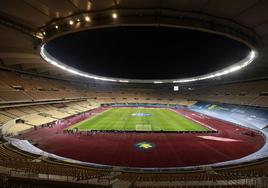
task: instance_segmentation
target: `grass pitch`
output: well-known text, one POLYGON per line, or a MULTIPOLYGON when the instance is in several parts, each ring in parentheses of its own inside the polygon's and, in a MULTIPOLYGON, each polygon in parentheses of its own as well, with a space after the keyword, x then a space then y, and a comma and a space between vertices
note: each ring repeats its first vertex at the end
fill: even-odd
POLYGON ((135 108, 111 108, 99 114, 89 118, 70 127, 67 129, 72 129, 77 128, 81 131, 99 130, 110 131, 114 131, 118 130, 125 131, 208 131, 209 129, 197 123, 192 121, 177 113, 167 109, 157 109, 135 108))

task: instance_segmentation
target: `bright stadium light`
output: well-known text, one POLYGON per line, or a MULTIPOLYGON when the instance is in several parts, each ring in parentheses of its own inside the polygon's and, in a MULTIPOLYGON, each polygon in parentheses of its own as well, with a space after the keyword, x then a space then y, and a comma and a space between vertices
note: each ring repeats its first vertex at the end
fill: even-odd
POLYGON ((70 25, 73 25, 74 23, 71 19, 69 22, 70 25))
POLYGON ((91 20, 89 16, 86 16, 85 19, 86 22, 90 22, 91 20))
POLYGON ((37 32, 35 35, 37 38, 42 39, 44 38, 43 34, 41 32, 37 32))
POLYGON ((55 25, 55 28, 58 29, 59 28, 58 25, 55 25))
POLYGON ((43 45, 41 48, 40 53, 41 57, 49 63, 59 68, 75 75, 81 76, 84 77, 93 79, 98 80, 104 81, 117 82, 118 80, 111 78, 107 78, 94 75, 89 74, 75 69, 66 65, 65 65, 57 60, 53 57, 47 53, 43 45))
POLYGON ((156 84, 169 83, 184 83, 197 81, 214 78, 217 77, 231 73, 238 71, 247 66, 253 62, 257 55, 257 52, 256 52, 252 50, 247 57, 240 61, 232 65, 217 71, 210 73, 198 76, 187 78, 173 80, 169 79, 165 80, 149 80, 129 79, 127 80, 119 78, 103 77, 81 71, 78 70, 66 65, 55 58, 48 53, 45 49, 44 45, 46 44, 42 45, 40 50, 40 54, 44 60, 53 65, 72 74, 87 78, 104 81, 116 82, 125 83, 131 82, 132 83, 152 83, 156 84))
POLYGON ((119 80, 119 82, 126 83, 130 82, 127 80, 119 80))
POLYGON ((215 72, 199 76, 189 78, 174 80, 173 83, 182 83, 198 81, 202 80, 209 79, 217 77, 231 73, 239 70, 247 66, 253 62, 256 57, 256 53, 253 49, 246 58, 235 64, 220 70, 215 72))
POLYGON ((116 19, 118 17, 116 13, 113 13, 112 16, 113 19, 116 19))

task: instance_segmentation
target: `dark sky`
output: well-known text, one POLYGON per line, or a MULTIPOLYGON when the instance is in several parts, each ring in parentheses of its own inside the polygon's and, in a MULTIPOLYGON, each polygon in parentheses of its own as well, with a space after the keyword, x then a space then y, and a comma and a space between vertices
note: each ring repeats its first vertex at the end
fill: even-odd
POLYGON ((143 27, 122 27, 99 29, 89 30, 62 36, 47 43, 46 48, 50 54, 66 64, 83 71, 102 76, 142 79, 166 79, 190 77, 208 73, 225 67, 244 58, 249 53, 250 49, 244 45, 226 37, 221 36, 198 31, 174 28, 160 27, 143 27))

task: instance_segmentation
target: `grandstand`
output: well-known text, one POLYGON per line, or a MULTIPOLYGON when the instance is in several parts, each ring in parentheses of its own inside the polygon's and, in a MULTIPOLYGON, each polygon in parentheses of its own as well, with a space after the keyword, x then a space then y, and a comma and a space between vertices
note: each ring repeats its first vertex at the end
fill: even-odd
POLYGON ((194 92, 188 93, 190 92, 186 92, 183 94, 188 96, 187 97, 191 99, 195 99, 205 101, 221 102, 225 103, 243 105, 258 106, 267 107, 267 94, 266 96, 267 91, 267 87, 266 87, 268 83, 267 80, 260 80, 254 81, 253 79, 253 81, 234 83, 215 85, 217 86, 200 86, 196 88, 194 92))
MULTIPOLYGON (((162 97, 162 90, 150 93, 150 89, 125 89, 123 88, 106 91, 99 91, 92 88, 84 89, 80 96, 75 99, 75 95, 70 99, 64 96, 65 91, 62 94, 63 98, 61 100, 57 98, 40 99, 38 98, 29 102, 2 101, 1 116, 2 125, 16 119, 22 120, 10 126, 6 126, 3 130, 7 135, 15 135, 26 131, 33 130, 35 126, 47 125, 62 119, 65 119, 79 113, 82 113, 99 107, 100 104, 113 104, 117 103, 132 104, 142 103, 153 104, 164 104, 190 106, 194 109, 194 105, 198 107, 198 101, 205 101, 201 98, 209 93, 208 87, 204 88, 200 87, 191 92, 191 95, 196 97, 189 97, 188 92, 183 92, 173 95, 174 92, 166 93, 167 100, 156 100, 162 97), (133 91, 139 93, 139 99, 134 101, 133 91), (122 103, 119 98, 126 98, 122 103), (168 102, 171 97, 175 100, 168 102), (101 100, 93 100, 98 98, 101 100), (150 100, 145 100, 149 98, 150 96, 150 100)), ((125 182, 136 180, 135 187, 145 187, 152 186, 153 182, 160 181, 159 185, 166 185, 166 182, 172 181, 169 186, 176 187, 178 182, 186 181, 184 187, 189 185, 198 187, 200 183, 195 182, 202 180, 205 188, 206 181, 212 180, 215 182, 222 181, 226 183, 218 183, 222 186, 236 185, 237 187, 247 185, 253 187, 260 176, 266 176, 266 168, 262 161, 247 167, 242 166, 237 168, 226 168, 212 173, 208 172, 198 172, 182 174, 170 173, 172 174, 150 174, 123 172, 114 176, 112 171, 107 169, 100 169, 105 175, 96 175, 104 179, 108 177, 114 180, 119 180, 125 182), (251 173, 255 173, 255 177, 251 177, 251 173)), ((19 161, 16 157, 9 157, 9 162, 5 162, 3 157, 4 166, 11 167, 22 170, 27 174, 30 172, 40 173, 42 163, 38 164, 39 166, 24 164, 30 168, 34 168, 26 170, 20 160, 26 161, 19 156, 20 165, 15 161, 19 161), (16 158, 14 162, 12 158, 16 158)), ((234 93, 242 93, 246 91, 252 91, 249 84, 234 83, 226 85, 211 86, 211 91, 214 87, 215 92, 226 91, 226 87, 230 88, 235 88, 234 93), (236 86, 241 86, 241 90, 236 86)), ((95 177, 92 173, 95 174, 101 173, 91 167, 89 171, 85 171, 83 176, 80 172, 70 172, 76 174, 74 178, 77 178, 83 185, 84 179, 91 179, 90 182, 96 184, 95 177)), ((64 177, 61 173, 63 168, 67 168, 69 172, 68 164, 62 164, 56 164, 60 167, 55 167, 53 160, 50 172, 58 175, 64 177)), ((16 149, 6 144, 2 146, 2 153, 8 152, 8 155, 18 155, 16 149)), ((222 95, 220 99, 218 96, 217 100, 209 100, 213 104, 219 104, 220 101, 234 105, 236 103, 228 102, 228 96, 222 95)), ((264 97, 257 94, 266 91, 261 89, 255 91, 255 98, 264 97)), ((19 83, 24 86, 24 81, 21 76, 19 83)), ((266 82, 260 81, 260 82, 253 81, 261 85, 266 82)), ((244 104, 237 99, 237 104, 244 104)), ((32 157, 32 155, 26 154, 27 157, 32 157)), ((260 106, 256 104, 250 106, 260 106)), ((76 167, 80 168, 88 169, 84 167, 76 167)), ((54 93, 59 91, 50 91, 54 93)), ((10 74, 6 71, 6 75, 10 74)), ((242 98, 245 96, 237 96, 242 98)), ((22 156, 26 156, 24 152, 22 156)), ((46 160, 44 162, 51 162, 46 160)), ((73 178, 74 175, 69 176, 73 178)), ((23 180, 18 179, 19 182, 23 180)), ((54 181, 52 177, 51 181, 54 181)), ((266 88, 259 86, 261 88, 266 88)))
POLYGON ((124 1, 108 0, 32 1, 2 0, 0 6, 0 187, 7 188, 93 187, 130 188, 243 188, 268 188, 268 75, 267 69, 268 29, 268 3, 264 1, 171 1, 124 1))

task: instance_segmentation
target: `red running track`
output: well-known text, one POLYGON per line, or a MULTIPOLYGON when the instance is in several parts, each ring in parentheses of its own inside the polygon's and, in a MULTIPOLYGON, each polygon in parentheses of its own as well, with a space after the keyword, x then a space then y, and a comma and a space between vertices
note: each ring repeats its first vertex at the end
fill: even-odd
POLYGON ((177 110, 178 113, 182 114, 218 130, 218 133, 188 133, 184 134, 180 133, 100 133, 88 135, 71 134, 63 133, 63 129, 70 125, 64 124, 57 125, 52 128, 41 128, 21 135, 20 138, 24 138, 38 143, 38 147, 43 150, 61 156, 87 162, 110 165, 133 167, 181 167, 201 165, 237 159, 255 152, 263 146, 264 142, 263 136, 253 131, 254 136, 243 134, 252 132, 246 128, 242 128, 226 122, 209 117, 187 110, 177 110), (156 144, 154 148, 146 150, 137 149, 134 145, 142 140, 156 144), (211 136, 206 139, 198 136, 211 136), (229 141, 223 139, 233 139, 233 142, 229 141))

